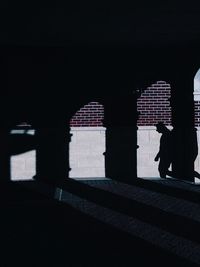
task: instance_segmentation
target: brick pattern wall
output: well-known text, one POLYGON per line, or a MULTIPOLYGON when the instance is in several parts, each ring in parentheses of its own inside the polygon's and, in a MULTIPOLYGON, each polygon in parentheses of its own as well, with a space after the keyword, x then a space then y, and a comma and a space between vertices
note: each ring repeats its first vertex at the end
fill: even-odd
MULTIPOLYGON (((171 125, 171 109, 169 101, 171 88, 169 83, 167 83, 164 81, 157 81, 157 82, 148 87, 144 91, 140 97, 137 102, 137 109, 140 113, 139 118, 137 122, 138 126, 153 126, 160 121, 164 122, 167 126, 171 125)), ((103 127, 104 109, 103 105, 97 102, 91 102, 79 109, 76 113, 72 118, 70 122, 71 127, 103 127)), ((200 128, 200 101, 195 101, 195 126, 200 128)))
POLYGON ((200 127, 200 101, 196 101, 194 102, 195 110, 195 127, 200 127))
POLYGON ((70 126, 73 127, 102 127, 103 125, 104 112, 104 108, 103 105, 97 102, 91 102, 86 105, 85 105, 79 110, 76 113, 72 118, 70 122, 70 126))
POLYGON ((158 81, 154 84, 153 84, 145 89, 140 98, 138 99, 137 104, 137 109, 139 112, 138 126, 155 126, 155 124, 161 121, 166 125, 171 125, 171 109, 169 100, 171 93, 171 89, 170 84, 165 82, 166 81, 158 81))

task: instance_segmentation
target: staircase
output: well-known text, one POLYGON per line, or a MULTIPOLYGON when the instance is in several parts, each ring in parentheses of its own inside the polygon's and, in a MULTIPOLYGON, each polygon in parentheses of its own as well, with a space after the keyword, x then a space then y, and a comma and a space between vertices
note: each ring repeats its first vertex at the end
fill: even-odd
POLYGON ((7 188, 7 194, 3 194, 7 198, 4 202, 2 197, 2 220, 3 224, 1 238, 5 252, 4 257, 7 252, 9 257, 5 257, 3 266, 13 266, 14 262, 18 265, 26 264, 30 266, 143 266, 151 265, 158 266, 200 266, 200 238, 199 234, 200 224, 200 187, 172 179, 158 180, 135 179, 131 185, 107 179, 93 179, 77 180, 69 179, 62 183, 52 185, 42 182, 23 182, 11 183, 5 187, 0 187, 3 193, 3 188, 7 188))

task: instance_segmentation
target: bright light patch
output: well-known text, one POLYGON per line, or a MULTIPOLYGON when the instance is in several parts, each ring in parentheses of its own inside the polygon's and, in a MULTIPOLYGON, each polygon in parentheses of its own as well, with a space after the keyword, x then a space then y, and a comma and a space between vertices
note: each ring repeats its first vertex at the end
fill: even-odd
MULTIPOLYGON (((23 180, 30 180, 34 179, 32 178, 36 173, 36 150, 31 150, 20 154, 14 155, 11 156, 10 161, 11 175, 11 179, 12 181, 23 180)), ((26 130, 22 129, 16 129, 11 131, 11 134, 16 134, 21 135, 22 134, 34 135, 35 133, 35 131, 31 129, 26 130)))

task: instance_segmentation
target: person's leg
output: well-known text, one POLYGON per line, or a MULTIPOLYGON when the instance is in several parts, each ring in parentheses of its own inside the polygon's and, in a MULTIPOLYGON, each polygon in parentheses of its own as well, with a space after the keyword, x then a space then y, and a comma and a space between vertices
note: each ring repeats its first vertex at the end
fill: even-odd
POLYGON ((159 166, 158 165, 158 170, 160 174, 161 179, 162 178, 166 178, 166 171, 167 173, 166 167, 162 159, 160 159, 159 166))

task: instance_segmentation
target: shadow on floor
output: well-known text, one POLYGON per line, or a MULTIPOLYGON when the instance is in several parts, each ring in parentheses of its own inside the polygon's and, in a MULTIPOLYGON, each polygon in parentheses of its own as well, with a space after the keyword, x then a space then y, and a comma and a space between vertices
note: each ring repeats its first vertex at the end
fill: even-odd
MULTIPOLYGON (((23 184, 10 182, 1 185, 0 189, 1 197, 1 229, 0 233, 1 239, 1 266, 52 266, 56 267, 63 266, 123 266, 145 266, 149 265, 156 266, 167 266, 170 264, 176 266, 194 266, 192 263, 171 254, 136 237, 132 236, 109 225, 99 221, 71 207, 66 203, 57 201, 49 197, 33 191, 25 187, 25 181, 23 184)), ((76 188, 77 192, 84 189, 75 183, 71 188, 76 188)), ((87 189, 87 194, 91 194, 90 189, 87 189)), ((105 197, 105 202, 109 199, 105 197)), ((35 182, 26 182, 30 184, 35 182)))

